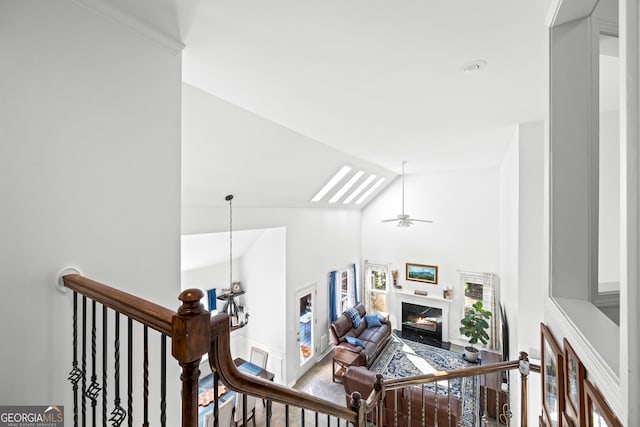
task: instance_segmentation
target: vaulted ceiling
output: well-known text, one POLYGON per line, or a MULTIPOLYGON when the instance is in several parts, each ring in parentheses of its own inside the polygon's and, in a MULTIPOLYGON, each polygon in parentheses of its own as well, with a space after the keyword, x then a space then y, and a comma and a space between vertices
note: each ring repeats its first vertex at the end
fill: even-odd
MULTIPOLYGON (((290 190, 297 200, 310 198, 335 171, 342 152, 350 159, 359 159, 393 175, 399 173, 402 160, 408 160, 407 173, 418 173, 426 170, 497 166, 518 123, 543 120, 545 92, 545 49, 544 2, 525 0, 495 0, 480 2, 473 0, 424 1, 420 0, 327 0, 320 2, 292 0, 259 1, 139 0, 135 6, 124 0, 109 1, 181 40, 186 46, 183 55, 183 81, 238 107, 301 134, 337 158, 325 171, 315 170, 308 179, 298 177, 300 188, 290 190), (475 72, 463 72, 464 65, 475 60, 486 60, 486 66, 475 72)), ((294 152, 272 157, 268 174, 286 174, 279 165, 295 157, 294 152)), ((229 179, 241 180, 248 174, 244 171, 229 179)))

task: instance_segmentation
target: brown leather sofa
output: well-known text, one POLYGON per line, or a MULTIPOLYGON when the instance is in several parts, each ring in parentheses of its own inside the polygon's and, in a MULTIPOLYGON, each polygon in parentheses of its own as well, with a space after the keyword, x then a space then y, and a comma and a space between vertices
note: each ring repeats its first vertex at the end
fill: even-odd
POLYGON ((330 328, 332 339, 336 352, 347 351, 357 354, 357 359, 350 365, 355 366, 363 366, 370 367, 374 360, 380 353, 388 341, 391 335, 391 325, 389 320, 380 318, 381 326, 369 328, 364 319, 366 311, 362 304, 358 303, 355 307, 358 311, 362 320, 362 324, 358 328, 354 328, 351 320, 347 315, 343 314, 332 323, 330 328), (345 339, 346 336, 355 337, 362 341, 365 347, 349 344, 345 339))
MULTIPOLYGON (((423 391, 421 387, 411 386, 403 389, 386 391, 383 402, 384 418, 384 427, 404 427, 409 425, 408 404, 410 395, 411 409, 411 426, 435 426, 435 393, 427 389, 423 391), (422 420, 424 411, 424 425, 422 420)), ((343 383, 345 391, 346 404, 349 405, 351 393, 358 391, 364 399, 367 399, 373 389, 376 378, 376 374, 359 365, 358 367, 348 367, 343 378, 343 383)), ((446 395, 438 394, 437 407, 437 418, 439 426, 457 426, 462 409, 461 401, 452 395, 449 400, 446 395), (451 407, 451 413, 449 417, 448 408, 449 403, 451 407)))

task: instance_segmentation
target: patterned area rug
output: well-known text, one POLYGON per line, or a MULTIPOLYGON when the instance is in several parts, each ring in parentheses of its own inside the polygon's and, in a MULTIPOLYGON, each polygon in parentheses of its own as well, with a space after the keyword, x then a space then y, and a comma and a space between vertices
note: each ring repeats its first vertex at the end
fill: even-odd
MULTIPOLYGON (((401 378, 410 376, 421 375, 433 372, 457 369, 475 365, 465 361, 462 354, 457 353, 431 346, 408 340, 404 340, 393 334, 390 341, 371 367, 370 370, 389 378, 401 378)), ((463 405, 461 421, 463 426, 475 426, 476 378, 452 379, 449 385, 452 395, 462 399, 463 405)), ((436 384, 431 384, 425 387, 433 391, 437 388, 438 394, 446 396, 448 385, 446 381, 441 381, 436 384)))

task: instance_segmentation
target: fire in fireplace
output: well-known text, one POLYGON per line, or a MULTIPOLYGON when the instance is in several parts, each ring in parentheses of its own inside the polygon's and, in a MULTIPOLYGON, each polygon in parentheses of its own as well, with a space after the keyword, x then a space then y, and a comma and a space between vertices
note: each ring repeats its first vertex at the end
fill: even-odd
POLYGON ((402 302, 402 336, 405 338, 431 345, 442 347, 442 324, 443 318, 442 313, 442 309, 434 307, 425 306, 402 302))

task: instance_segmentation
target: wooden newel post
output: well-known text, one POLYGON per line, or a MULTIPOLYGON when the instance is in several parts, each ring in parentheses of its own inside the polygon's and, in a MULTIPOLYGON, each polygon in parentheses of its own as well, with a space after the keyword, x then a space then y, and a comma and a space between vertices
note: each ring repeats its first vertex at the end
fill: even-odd
POLYGON ((179 363, 182 369, 181 377, 182 385, 182 427, 194 427, 198 425, 198 408, 197 404, 198 394, 198 381, 200 374, 199 365, 203 354, 208 353, 210 344, 210 313, 206 311, 200 301, 204 294, 200 289, 187 289, 178 296, 182 304, 172 319, 172 355, 179 363))
POLYGON ((354 427, 359 427, 364 426, 364 420, 365 416, 362 405, 362 397, 360 393, 355 391, 351 394, 349 406, 353 410, 357 413, 357 421, 354 427))
POLYGON ((521 427, 527 427, 527 404, 528 398, 527 393, 527 379, 530 371, 529 364, 528 354, 525 352, 520 352, 519 365, 519 369, 521 376, 521 421, 520 423, 521 427))
POLYGON ((382 426, 383 424, 384 411, 383 410, 383 402, 385 392, 383 386, 383 375, 379 373, 376 376, 376 380, 374 383, 374 389, 379 393, 378 402, 376 406, 376 415, 377 425, 382 426))

